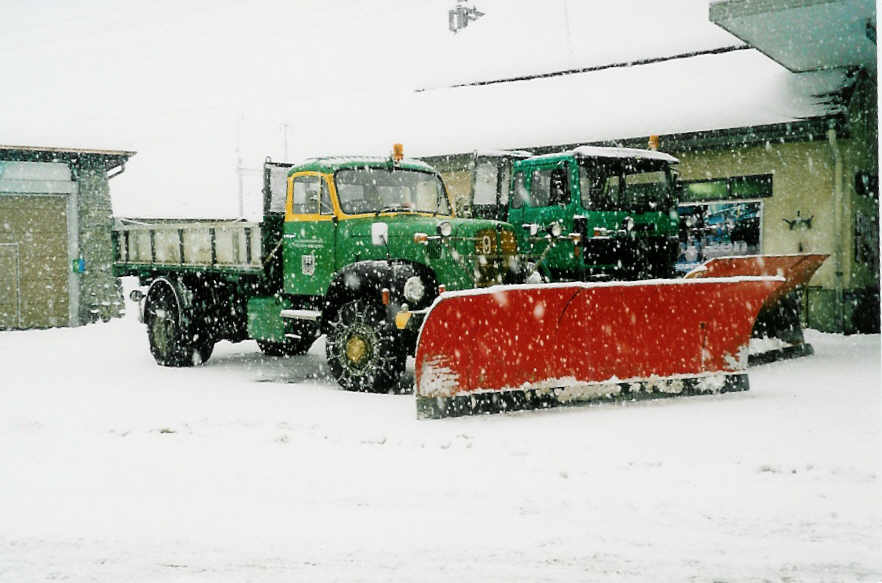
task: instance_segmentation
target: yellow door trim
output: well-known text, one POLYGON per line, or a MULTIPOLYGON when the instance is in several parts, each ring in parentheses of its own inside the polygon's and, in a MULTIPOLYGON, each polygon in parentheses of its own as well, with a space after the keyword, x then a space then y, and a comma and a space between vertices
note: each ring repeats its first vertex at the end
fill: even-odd
POLYGON ((285 206, 285 222, 300 221, 309 221, 313 222, 332 221, 335 217, 339 219, 342 214, 331 174, 326 174, 316 171, 302 171, 290 175, 287 179, 287 190, 285 206), (316 176, 325 181, 330 196, 333 209, 333 214, 310 213, 293 213, 293 180, 302 176, 316 176))

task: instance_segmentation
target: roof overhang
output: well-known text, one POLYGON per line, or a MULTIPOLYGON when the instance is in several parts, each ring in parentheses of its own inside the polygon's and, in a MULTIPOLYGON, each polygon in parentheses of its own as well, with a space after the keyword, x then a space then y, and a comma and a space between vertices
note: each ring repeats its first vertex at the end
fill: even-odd
POLYGON ((862 67, 876 73, 876 46, 875 41, 876 13, 874 0, 717 0, 710 3, 709 20, 756 48, 792 72, 802 72, 843 67, 862 67))
POLYGON ((44 162, 62 162, 76 165, 84 161, 94 167, 103 165, 105 171, 110 171, 125 164, 128 159, 137 153, 133 151, 115 150, 83 149, 48 147, 0 145, 0 159, 23 161, 44 162))

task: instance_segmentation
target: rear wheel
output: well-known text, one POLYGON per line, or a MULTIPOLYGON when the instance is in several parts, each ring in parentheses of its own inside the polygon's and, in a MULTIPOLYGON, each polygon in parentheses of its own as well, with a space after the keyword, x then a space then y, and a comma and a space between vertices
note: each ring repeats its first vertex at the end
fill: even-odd
POLYGON ((365 300, 355 300, 343 305, 332 322, 327 338, 326 350, 328 362, 332 373, 340 385, 347 390, 375 392, 389 391, 396 386, 405 366, 406 354, 396 330, 386 318, 382 308, 365 300))
POLYGON ((154 285, 149 292, 145 307, 145 321, 147 325, 148 339, 151 352, 157 363, 163 366, 186 367, 204 363, 211 355, 214 345, 214 340, 208 337, 194 339, 187 328, 175 291, 171 283, 163 280, 154 285))

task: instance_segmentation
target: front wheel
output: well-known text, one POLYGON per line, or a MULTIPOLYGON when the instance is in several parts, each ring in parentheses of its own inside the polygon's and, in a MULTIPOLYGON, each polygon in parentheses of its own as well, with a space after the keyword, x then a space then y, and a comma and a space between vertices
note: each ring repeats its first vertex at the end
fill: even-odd
POLYGON ((396 385, 405 367, 406 355, 398 334, 390 322, 385 317, 384 310, 379 306, 365 300, 354 300, 343 305, 332 322, 327 338, 326 350, 328 362, 332 373, 340 385, 346 390, 376 392, 388 391, 396 385))

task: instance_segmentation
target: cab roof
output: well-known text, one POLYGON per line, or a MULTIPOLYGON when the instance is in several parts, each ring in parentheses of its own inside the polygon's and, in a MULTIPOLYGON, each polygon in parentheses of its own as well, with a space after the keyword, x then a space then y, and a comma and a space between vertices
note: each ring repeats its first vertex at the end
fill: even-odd
POLYGON ((315 171, 325 173, 331 173, 341 169, 360 168, 395 168, 418 171, 436 173, 435 169, 427 163, 414 159, 405 159, 395 164, 389 157, 369 156, 329 156, 325 157, 309 158, 291 167, 288 174, 305 171, 315 171))

